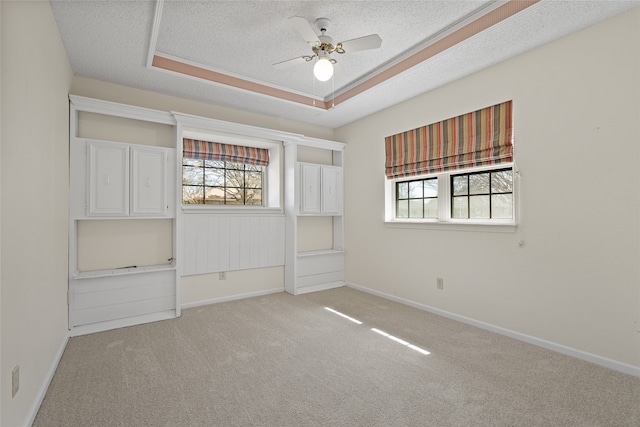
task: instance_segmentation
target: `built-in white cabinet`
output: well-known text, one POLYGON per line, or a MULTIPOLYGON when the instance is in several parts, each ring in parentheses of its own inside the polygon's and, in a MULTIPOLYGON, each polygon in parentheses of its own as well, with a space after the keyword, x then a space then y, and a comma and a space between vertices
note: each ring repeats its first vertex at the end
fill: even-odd
POLYGON ((342 203, 342 182, 341 178, 342 168, 334 166, 304 163, 299 163, 300 183, 300 214, 325 215, 340 215, 342 203))
POLYGON ((71 336, 177 317, 180 313, 175 243, 176 239, 176 148, 167 144, 166 126, 175 126, 172 114, 163 112, 70 95, 69 181, 70 188, 69 207, 69 327, 71 336), (152 127, 158 132, 153 134, 141 133, 129 126, 132 120, 144 122, 144 130, 152 127), (131 231, 139 226, 142 242, 131 247, 131 231), (124 139, 119 141, 109 140, 114 134, 124 139), (118 253, 121 245, 125 255, 118 253), (132 133, 121 133, 126 128, 132 133))
POLYGON ((78 233, 81 223, 87 224, 132 219, 139 221, 160 221, 170 219, 175 215, 175 208, 170 207, 169 199, 175 192, 170 185, 174 180, 171 175, 175 169, 175 149, 153 146, 71 137, 70 142, 70 173, 71 195, 69 302, 69 326, 73 334, 91 332, 153 320, 175 317, 177 312, 176 273, 174 257, 156 265, 124 265, 120 267, 97 270, 79 270, 78 265, 78 233))
POLYGON ((321 189, 321 200, 322 214, 341 215, 342 213, 342 191, 343 187, 342 182, 342 167, 322 166, 321 171, 322 182, 321 189))
POLYGON ((149 147, 131 147, 131 215, 166 215, 168 210, 167 195, 167 177, 168 151, 166 150, 149 147))
POLYGON ((302 141, 285 143, 285 185, 287 197, 285 201, 286 223, 285 291, 294 295, 344 286, 344 232, 343 209, 343 156, 344 144, 332 141, 309 139, 302 141), (309 237, 309 233, 302 233, 303 223, 308 224, 310 219, 312 224, 321 224, 321 231, 313 230, 311 234, 321 232, 323 239, 329 232, 331 245, 314 250, 298 250, 302 246, 298 240, 300 234, 309 237), (302 161, 298 153, 304 148, 322 152, 322 160, 316 163, 312 161, 302 161))
POLYGON ((168 211, 167 194, 167 183, 168 149, 143 146, 134 146, 112 142, 87 141, 87 168, 88 172, 87 199, 87 216, 166 216, 168 211))
POLYGON ((88 174, 87 215, 108 216, 125 216, 129 214, 129 147, 123 144, 92 142, 88 142, 86 147, 87 153, 88 174))
POLYGON ((300 176, 300 213, 307 214, 319 214, 321 211, 321 195, 320 191, 321 183, 321 166, 313 164, 299 164, 300 176))

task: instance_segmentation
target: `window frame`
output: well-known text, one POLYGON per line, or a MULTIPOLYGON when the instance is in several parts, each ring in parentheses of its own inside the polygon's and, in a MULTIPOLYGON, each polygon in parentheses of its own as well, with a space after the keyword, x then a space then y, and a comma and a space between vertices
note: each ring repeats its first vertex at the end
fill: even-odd
POLYGON ((471 198, 475 196, 488 196, 489 210, 490 218, 480 218, 485 221, 494 222, 497 220, 513 220, 515 216, 514 203, 513 167, 503 167, 502 168, 492 169, 480 171, 451 173, 449 177, 450 186, 454 185, 454 181, 456 177, 466 177, 467 181, 467 190, 466 194, 457 195, 453 194, 456 191, 450 187, 450 194, 451 200, 450 207, 451 219, 461 219, 465 220, 474 219, 481 219, 479 218, 470 218, 471 212, 471 198), (506 194, 511 194, 511 218, 494 218, 493 201, 493 196, 503 195, 506 194), (492 175, 501 172, 510 170, 512 174, 511 185, 511 192, 505 192, 493 191, 492 179, 492 175), (485 175, 489 174, 488 192, 478 193, 471 192, 471 176, 485 175), (455 198, 466 198, 467 210, 467 218, 454 218, 455 202, 455 198))
POLYGON ((205 131, 189 129, 182 129, 180 141, 184 138, 196 139, 226 144, 269 149, 269 165, 264 167, 262 182, 262 205, 197 204, 183 204, 183 186, 182 181, 183 173, 182 169, 183 161, 182 145, 181 142, 178 153, 179 180, 178 185, 179 205, 183 213, 214 213, 240 215, 245 214, 283 214, 283 148, 282 141, 254 137, 250 136, 234 135, 223 132, 213 131, 205 131))
POLYGON ((424 220, 430 220, 437 219, 439 215, 437 212, 436 218, 430 217, 425 217, 424 206, 427 199, 432 200, 436 200, 436 204, 439 205, 439 192, 437 192, 435 196, 430 196, 426 197, 424 193, 425 183, 428 181, 435 181, 439 189, 439 178, 435 176, 424 177, 426 176, 416 177, 415 176, 410 179, 397 179, 394 185, 394 190, 396 191, 394 199, 395 207, 395 217, 401 220, 409 219, 424 220), (411 200, 421 200, 422 217, 411 217, 412 206, 411 200), (411 183, 422 182, 422 197, 412 197, 411 192, 411 183), (397 217, 397 214, 399 206, 399 201, 407 200, 407 217, 397 217), (407 183, 407 198, 400 197, 397 192, 400 185, 407 183))
POLYGON ((470 168, 452 170, 443 172, 390 179, 385 178, 385 216, 384 220, 385 226, 397 228, 405 228, 451 230, 501 232, 515 232, 520 212, 519 205, 520 196, 519 174, 515 163, 510 162, 501 164, 470 168), (460 219, 452 218, 451 211, 452 204, 451 185, 452 176, 501 170, 512 168, 513 174, 513 218, 505 219, 460 219), (438 215, 437 219, 423 218, 396 218, 396 193, 397 183, 431 178, 438 178, 438 215))
POLYGON ((193 184, 186 184, 182 183, 182 205, 228 206, 242 207, 247 206, 265 207, 265 179, 267 166, 255 166, 245 163, 229 162, 225 160, 219 160, 213 161, 197 159, 182 156, 182 176, 184 180, 185 167, 198 168, 203 168, 202 182, 197 185, 193 184), (203 192, 203 196, 207 193, 207 189, 212 189, 216 188, 220 190, 224 193, 224 203, 184 203, 184 191, 185 187, 197 187, 203 192), (206 173, 207 169, 212 170, 221 170, 223 178, 223 185, 206 185, 206 173), (229 185, 227 179, 227 170, 241 171, 243 175, 243 186, 238 186, 229 185), (236 189, 242 191, 244 195, 243 199, 244 203, 227 203, 227 195, 229 189, 236 189), (260 189, 260 204, 246 204, 246 194, 247 190, 255 190, 260 189), (246 175, 252 172, 260 175, 260 187, 248 187, 246 175), (197 166, 185 164, 186 159, 202 162, 202 166, 197 166), (207 165, 207 162, 222 163, 222 167, 207 165), (228 167, 228 164, 241 165, 242 169, 228 167), (258 168, 260 170, 247 170, 248 167, 258 168))

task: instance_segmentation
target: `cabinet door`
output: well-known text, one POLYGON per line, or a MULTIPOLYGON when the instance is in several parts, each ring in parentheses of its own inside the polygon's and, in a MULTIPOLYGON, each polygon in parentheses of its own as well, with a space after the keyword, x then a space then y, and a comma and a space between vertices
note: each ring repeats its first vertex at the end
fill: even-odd
POLYGON ((145 147, 131 147, 131 153, 132 159, 131 166, 132 188, 131 197, 131 215, 166 215, 167 209, 167 188, 166 184, 167 154, 165 150, 145 147))
POLYGON ((125 216, 129 214, 129 146, 122 144, 117 144, 93 142, 87 142, 88 166, 88 192, 87 215, 118 216, 125 216))
POLYGON ((341 169, 334 167, 322 167, 322 213, 329 214, 340 214, 342 205, 341 200, 341 169))
POLYGON ((321 212, 321 195, 320 191, 321 181, 321 169, 320 165, 302 164, 300 173, 301 177, 301 196, 300 213, 317 214, 321 212))

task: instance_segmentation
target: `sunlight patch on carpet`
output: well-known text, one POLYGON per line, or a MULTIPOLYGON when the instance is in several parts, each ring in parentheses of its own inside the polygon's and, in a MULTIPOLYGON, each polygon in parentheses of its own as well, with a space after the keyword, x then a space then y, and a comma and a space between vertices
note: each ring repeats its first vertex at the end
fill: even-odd
POLYGON ((362 322, 349 316, 342 313, 333 309, 328 307, 323 307, 328 311, 329 311, 350 321, 359 325, 363 324, 362 323, 362 322))
POLYGON ((385 337, 410 348, 424 355, 427 355, 432 354, 431 353, 421 348, 401 339, 385 332, 375 328, 371 328, 372 331, 377 333, 385 337))

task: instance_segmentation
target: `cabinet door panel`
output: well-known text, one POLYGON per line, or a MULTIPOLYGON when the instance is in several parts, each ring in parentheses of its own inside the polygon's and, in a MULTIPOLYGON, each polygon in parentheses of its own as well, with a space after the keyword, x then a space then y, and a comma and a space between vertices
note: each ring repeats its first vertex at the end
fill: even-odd
POLYGON ((300 209, 301 213, 313 214, 317 214, 321 212, 321 195, 320 191, 321 183, 321 168, 319 165, 303 164, 301 167, 301 202, 300 209))
POLYGON ((167 191, 166 186, 166 175, 167 155, 166 151, 150 148, 146 148, 132 147, 132 206, 131 213, 134 215, 165 215, 167 207, 166 196, 167 191))
POLYGON ((341 214, 341 176, 339 168, 331 167, 322 167, 322 212, 326 214, 341 214))
POLYGON ((124 216, 129 215, 129 149, 128 145, 88 142, 88 149, 88 182, 89 180, 87 215, 124 216))

